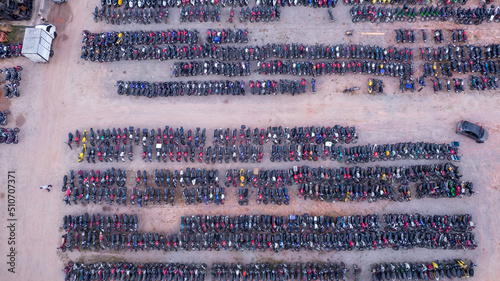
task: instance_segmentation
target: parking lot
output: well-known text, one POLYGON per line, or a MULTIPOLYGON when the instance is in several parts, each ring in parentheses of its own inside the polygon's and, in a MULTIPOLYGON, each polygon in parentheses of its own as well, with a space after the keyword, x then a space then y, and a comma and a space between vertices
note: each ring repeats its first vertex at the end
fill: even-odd
MULTIPOLYGON (((134 262, 198 262, 321 261, 344 262, 348 265, 356 264, 363 269, 361 280, 370 280, 369 265, 378 262, 424 261, 459 258, 472 260, 477 264, 475 280, 497 280, 500 251, 499 214, 500 184, 499 170, 500 146, 500 101, 498 90, 468 91, 468 84, 465 93, 443 92, 435 95, 429 85, 420 92, 399 92, 398 78, 384 77, 385 93, 380 95, 367 95, 368 75, 324 76, 317 77, 317 92, 294 96, 287 95, 267 96, 248 95, 242 96, 173 97, 149 99, 144 97, 117 96, 116 80, 145 81, 195 80, 224 79, 216 76, 172 77, 172 61, 127 61, 100 63, 81 60, 82 30, 97 32, 116 30, 158 30, 178 27, 178 9, 171 9, 168 25, 109 25, 93 22, 91 13, 98 0, 53 5, 47 15, 48 21, 56 25, 58 36, 53 47, 55 55, 48 64, 35 64, 24 58, 0 60, 0 68, 22 65, 21 97, 9 100, 0 96, 0 110, 9 109, 12 113, 9 126, 21 128, 19 145, 0 145, 0 219, 6 223, 7 171, 16 171, 16 245, 16 272, 13 276, 5 267, 8 232, 4 226, 0 232, 1 271, 0 280, 58 280, 64 278, 61 270, 69 260, 77 261, 126 260, 134 262), (292 187, 290 206, 257 205, 253 202, 242 208, 236 201, 237 190, 228 190, 225 206, 186 206, 178 195, 176 207, 144 207, 64 206, 61 179, 70 170, 120 168, 129 170, 130 186, 136 170, 201 168, 225 170, 231 168, 255 168, 255 164, 223 164, 145 163, 136 156, 133 162, 92 164, 77 163, 77 150, 70 151, 65 143, 69 131, 89 129, 136 126, 141 128, 176 127, 237 128, 241 125, 263 128, 270 126, 329 126, 337 124, 356 127, 359 138, 358 144, 391 143, 406 141, 425 141, 441 143, 459 141, 462 161, 458 164, 464 179, 472 181, 478 194, 460 199, 425 199, 404 203, 383 201, 375 203, 331 203, 298 200, 292 187), (228 252, 149 252, 127 253, 107 251, 103 253, 83 252, 62 253, 57 250, 63 233, 60 227, 64 214, 95 213, 137 213, 142 222, 141 230, 158 232, 177 231, 181 215, 206 214, 253 214, 270 213, 282 215, 297 213, 340 215, 379 213, 407 213, 440 214, 471 213, 476 225, 475 233, 479 246, 473 251, 415 249, 407 251, 382 250, 357 252, 228 252), (482 125, 489 131, 489 140, 482 145, 454 134, 457 122, 466 119, 482 125), (358 86, 362 89, 353 94, 343 94, 342 89, 358 86), (52 184, 54 188, 49 194, 38 189, 44 184, 52 184)), ((267 23, 227 24, 227 8, 220 23, 185 23, 179 27, 199 30, 202 37, 207 28, 248 28, 249 44, 260 45, 273 42, 319 44, 333 43, 372 44, 413 48, 415 53, 415 78, 421 75, 418 47, 423 45, 420 36, 415 44, 396 44, 394 29, 403 28, 446 30, 458 27, 450 22, 396 22, 392 24, 352 23, 347 7, 340 3, 333 11, 336 22, 331 24, 326 10, 301 7, 284 8, 279 22, 267 23), (349 29, 356 30, 351 38, 343 34, 349 29), (382 33, 386 35, 362 35, 362 33, 382 33)), ((499 43, 500 31, 496 22, 468 27, 469 41, 473 44, 499 43)), ((289 168, 294 164, 271 162, 266 157, 258 168, 289 168)), ((290 76, 259 76, 255 73, 243 80, 298 78, 290 76)), ((338 162, 303 162, 298 165, 340 167, 338 162)), ((401 165, 429 162, 401 161, 380 164, 401 165)), ((449 32, 445 32, 445 43, 450 41, 449 32)), ((425 46, 436 46, 430 39, 425 46)), ((213 133, 209 129, 207 139, 213 133)))

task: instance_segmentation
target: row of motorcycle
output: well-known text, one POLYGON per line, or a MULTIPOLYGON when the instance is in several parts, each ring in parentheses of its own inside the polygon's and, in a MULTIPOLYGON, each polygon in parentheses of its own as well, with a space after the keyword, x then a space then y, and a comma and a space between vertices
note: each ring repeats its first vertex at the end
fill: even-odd
MULTIPOLYGON (((226 232, 235 233, 253 231, 259 232, 314 233, 343 232, 351 230, 363 231, 376 231, 382 229, 386 231, 413 230, 423 231, 428 230, 444 233, 451 232, 465 232, 472 231, 475 227, 471 214, 439 215, 423 215, 418 213, 412 214, 376 214, 345 216, 330 216, 326 215, 318 216, 306 214, 294 214, 286 216, 266 215, 237 215, 233 216, 223 215, 202 215, 182 216, 180 220, 180 233, 195 233, 226 232)), ((105 233, 120 232, 138 232, 139 227, 137 215, 119 214, 108 215, 92 214, 86 213, 82 215, 64 215, 62 228, 65 232, 96 231, 105 233)))
POLYGON ((248 29, 241 30, 243 29, 208 29, 206 33, 206 41, 211 44, 235 43, 248 43, 248 29))
MULTIPOLYGON (((116 8, 122 7, 125 8, 148 8, 175 7, 179 8, 184 6, 205 5, 218 6, 225 7, 226 5, 235 7, 239 5, 240 7, 249 6, 249 0, 195 0, 126 0, 122 1, 114 0, 101 0, 101 7, 116 8)), ((319 7, 335 7, 337 1, 333 0, 313 0, 315 1, 297 0, 255 0, 255 6, 269 6, 280 5, 284 7, 287 5, 290 6, 301 6, 318 8, 319 7)))
POLYGON ((383 94, 384 92, 384 85, 382 80, 378 79, 369 79, 368 82, 368 93, 371 94, 376 94, 374 93, 383 94))
POLYGON ((15 66, 17 67, 7 68, 3 71, 0 68, 0 74, 3 72, 5 73, 5 81, 8 82, 4 85, 5 91, 5 97, 9 99, 20 96, 19 89, 19 87, 21 79, 21 71, 24 69, 20 66, 15 66))
MULTIPOLYGON (((339 263, 335 263, 331 262, 327 263, 312 262, 304 263, 273 263, 268 262, 264 263, 255 263, 249 264, 233 263, 229 264, 223 263, 214 263, 210 269, 211 276, 213 281, 223 281, 232 280, 236 281, 245 280, 254 280, 258 281, 263 280, 323 280, 327 281, 340 280, 347 280, 349 270, 343 262, 339 263)), ((353 265, 355 278, 358 278, 360 271, 355 264, 353 265)))
POLYGON ((86 213, 82 215, 65 215, 63 218, 63 223, 62 228, 65 232, 95 230, 106 233, 117 232, 137 232, 139 228, 139 223, 137 214, 118 214, 109 215, 91 214, 86 213))
POLYGON ((351 230, 356 230, 361 232, 368 231, 374 231, 382 229, 387 231, 412 230, 419 230, 421 231, 430 230, 442 233, 451 232, 465 232, 472 231, 475 227, 470 214, 443 215, 423 215, 418 213, 412 214, 376 214, 345 216, 333 216, 323 215, 319 216, 306 214, 294 214, 283 216, 265 214, 257 215, 237 215, 233 216, 223 215, 218 216, 214 215, 202 215, 182 216, 180 220, 180 233, 189 233, 228 232, 235 233, 252 231, 278 233, 282 232, 289 233, 316 233, 320 234, 344 232, 351 230))
POLYGON ((95 6, 94 12, 92 12, 92 17, 95 23, 99 21, 104 22, 107 24, 114 24, 118 25, 123 24, 123 25, 130 24, 133 22, 146 25, 154 23, 159 24, 163 23, 167 24, 168 22, 169 11, 168 7, 161 7, 137 8, 139 7, 131 8, 123 8, 123 14, 121 8, 116 9, 108 6, 101 6, 100 10, 98 6, 95 6))
MULTIPOLYGON (((296 167, 286 170, 257 170, 231 169, 226 171, 225 187, 240 187, 237 195, 240 206, 249 204, 248 187, 258 188, 256 203, 288 205, 290 199, 287 186, 298 185, 297 195, 299 198, 329 202, 365 201, 372 202, 385 199, 402 201, 411 201, 411 186, 410 182, 414 182, 418 200, 423 197, 436 198, 458 198, 466 195, 471 196, 476 193, 473 189, 473 183, 460 180, 461 175, 457 174, 456 167, 448 163, 438 165, 376 168, 361 169, 357 167, 343 169, 311 169, 307 166, 296 167), (397 188, 396 183, 401 183, 397 188)), ((224 188, 220 187, 218 170, 192 169, 170 171, 161 169, 154 170, 154 181, 156 189, 148 184, 148 175, 146 171, 137 171, 135 186, 129 199, 126 186, 127 171, 113 168, 103 171, 78 171, 78 187, 75 183, 75 174, 70 170, 70 176, 64 175, 62 190, 66 195, 64 200, 68 204, 72 202, 102 204, 103 199, 106 204, 112 205, 116 200, 116 204, 126 206, 127 202, 133 205, 137 202, 140 207, 151 201, 152 205, 165 203, 173 205, 175 200, 175 191, 178 186, 184 188, 183 193, 187 205, 198 203, 219 203, 224 204, 225 194, 224 188), (138 187, 144 184, 144 190, 138 187), (160 187, 164 188, 163 195, 160 187)))
MULTIPOLYGON (((172 50, 169 52, 175 52, 175 58, 215 58, 222 60, 259 60, 263 61, 270 58, 293 59, 366 59, 380 61, 411 61, 413 57, 413 49, 406 48, 389 47, 385 48, 375 45, 349 44, 321 44, 315 45, 295 43, 270 43, 263 45, 224 47, 210 43, 198 44, 199 38, 198 30, 182 30, 147 31, 115 31, 104 33, 92 33, 86 30, 84 31, 83 48, 99 50, 115 49, 122 50, 114 47, 123 47, 127 49, 133 45, 160 46, 156 48, 172 50), (168 44, 164 48, 160 48, 162 44, 168 44), (172 44, 187 44, 185 45, 170 45, 172 44)), ((498 55, 498 44, 485 46, 477 46, 473 47, 482 49, 477 52, 481 52, 484 47, 484 54, 498 55)), ((469 47, 469 54, 472 48, 469 47)), ((209 41, 214 39, 206 39, 209 41)))
POLYGON ((11 144, 17 144, 18 142, 18 134, 20 131, 20 129, 16 127, 17 128, 8 128, 0 127, 0 143, 11 144))
POLYGON ((481 60, 491 60, 495 58, 500 58, 500 49, 499 44, 494 44, 483 46, 465 45, 455 45, 449 44, 448 46, 435 48, 433 47, 428 47, 420 48, 421 58, 424 61, 436 61, 463 60, 467 59, 476 61, 481 60), (467 54, 465 50, 465 48, 467 48, 467 54))
POLYGON ((128 280, 135 281, 144 280, 155 281, 166 280, 173 281, 177 280, 192 281, 205 281, 207 264, 162 263, 155 263, 135 264, 131 262, 99 262, 87 264, 82 262, 73 263, 71 260, 65 267, 63 271, 65 275, 65 281, 72 281, 83 280, 92 281, 97 280, 101 281, 122 280, 128 280))
MULTIPOLYGON (((454 90, 457 94, 465 91, 463 79, 454 79, 454 90)), ((442 92, 443 88, 442 83, 440 79, 436 77, 436 80, 432 79, 431 78, 431 82, 433 86, 434 93, 442 92)), ((446 88, 447 92, 451 92, 451 81, 450 79, 446 79, 446 88)))
POLYGON ((371 268, 372 281, 397 280, 431 280, 463 278, 474 278, 474 269, 477 265, 471 261, 467 262, 461 259, 450 259, 441 261, 411 262, 388 263, 374 264, 371 268))
POLYGON ((247 76, 251 75, 251 70, 249 61, 231 62, 227 62, 215 60, 206 60, 204 61, 174 62, 173 68, 173 75, 176 77, 182 76, 189 77, 201 75, 220 75, 229 77, 242 76, 247 76))
MULTIPOLYGON (((436 165, 422 165, 395 167, 370 167, 366 168, 354 167, 348 167, 335 169, 319 168, 311 168, 307 166, 295 166, 287 170, 257 170, 231 169, 226 171, 226 187, 233 186, 252 186, 256 188, 264 186, 282 186, 307 183, 318 184, 360 184, 372 181, 392 184, 392 182, 406 184, 419 181, 425 182, 452 181, 459 180, 461 176, 458 171, 458 167, 450 163, 443 163, 436 165)), ((178 184, 182 187, 201 184, 219 186, 218 170, 194 169, 186 168, 186 171, 180 170, 171 171, 162 169, 154 171, 154 181, 157 186, 172 187, 176 188, 178 184)), ((78 182, 81 187, 109 187, 116 185, 120 187, 125 187, 127 178, 126 170, 112 168, 105 170, 78 171, 78 182)), ((66 192, 68 188, 75 189, 76 175, 72 169, 69 175, 64 175, 62 191, 66 192)), ((148 177, 146 171, 138 171, 136 177, 136 188, 142 183, 148 187, 148 177)), ((468 183, 472 192, 472 183, 468 183)))
POLYGON ((193 6, 183 6, 180 11, 180 23, 187 22, 210 22, 208 21, 215 22, 221 22, 221 6, 212 6, 200 4, 197 4, 193 6))
MULTIPOLYGON (((7 68, 4 70, 0 69, 0 74, 5 72, 5 80, 6 84, 4 85, 5 89, 5 97, 9 99, 13 97, 19 97, 19 84, 21 80, 21 72, 23 69, 20 65, 15 67, 7 68)), ((10 128, 0 127, 0 143, 11 144, 18 144, 18 134, 20 131, 20 129, 16 127, 14 128, 10 128)), ((9 114, 11 114, 10 110, 4 110, 0 112, 0 125, 5 126, 9 123, 7 119, 9 114)))
MULTIPOLYGON (((69 186, 66 190, 66 195, 63 200, 67 205, 71 205, 72 200, 75 206, 79 203, 88 205, 91 203, 100 205, 103 201, 107 204, 112 206, 115 201, 118 205, 126 206, 128 201, 131 205, 138 205, 139 207, 148 206, 148 203, 153 206, 157 205, 161 206, 162 204, 174 206, 176 194, 175 189, 166 187, 162 195, 161 189, 147 186, 144 190, 140 188, 134 187, 129 201, 127 196, 127 187, 114 188, 102 187, 97 192, 97 187, 87 188, 83 186, 79 189, 75 187, 72 190, 69 186)), ((201 185, 199 187, 190 189, 186 186, 182 192, 186 205, 208 204, 224 205, 226 197, 224 187, 201 185)), ((258 197, 256 201, 258 204, 262 203, 266 205, 270 203, 274 205, 288 205, 290 200, 287 188, 262 187, 259 191, 258 197)), ((245 205, 249 204, 248 188, 240 188, 238 195, 238 204, 245 205)))
POLYGON ((257 73, 265 75, 278 75, 311 76, 337 75, 354 74, 369 74, 396 77, 403 77, 413 75, 413 64, 405 62, 394 62, 356 61, 325 61, 294 61, 290 60, 286 61, 278 60, 257 62, 257 73))
POLYGON ((353 23, 370 21, 372 23, 388 23, 396 21, 402 21, 415 22, 419 17, 421 21, 453 21, 457 24, 472 25, 478 25, 485 22, 489 23, 493 22, 497 23, 500 22, 500 9, 493 6, 489 7, 485 5, 478 7, 450 7, 452 6, 437 7, 433 5, 429 6, 424 6, 417 10, 417 7, 404 7, 402 8, 398 7, 394 8, 382 6, 368 5, 361 5, 353 6, 350 10, 353 23))
MULTIPOLYGON (((20 74, 20 73, 16 68, 12 68, 12 69, 7 68, 6 71, 6 81, 14 83, 19 81, 21 79, 20 74), (19 78, 18 80, 18 76, 19 74, 19 78)), ((10 110, 2 110, 4 111, 0 111, 0 125, 5 126, 7 125, 8 121, 7 122, 8 116, 11 113, 10 110)), ((0 142, 3 143, 8 139, 8 135, 11 134, 7 131, 2 131, 2 137, 0 142)), ((8 86, 6 84, 6 96, 7 94, 7 90, 8 86)), ((0 74, 4 71, 0 69, 0 74)), ((12 139, 13 143, 14 139, 12 139)), ((6 129, 9 130, 11 129, 6 129)))
MULTIPOLYGON (((354 201, 361 202, 375 202, 379 200, 384 200, 406 202, 411 201, 411 189, 409 184, 401 184, 396 192, 392 184, 384 183, 377 183, 369 181, 368 183, 342 184, 320 184, 304 183, 299 188, 297 196, 305 200, 309 198, 314 201, 318 200, 326 202, 350 202, 354 201)), ((416 185, 417 199, 426 197, 431 198, 459 198, 466 195, 471 196, 474 194, 472 183, 452 180, 436 182, 427 182, 416 185)))
MULTIPOLYGON (((123 13, 121 8, 116 9, 103 6, 100 8, 96 6, 92 15, 94 22, 104 22, 107 24, 118 25, 123 24, 123 25, 135 23, 147 25, 155 23, 155 24, 168 23, 169 7, 143 8, 123 8, 123 13)), ((200 4, 182 6, 180 10, 180 23, 189 22, 221 22, 221 6, 217 5, 200 4)), ((279 4, 271 6, 253 6, 252 10, 247 5, 246 9, 241 7, 239 21, 241 22, 271 22, 280 20, 281 12, 279 4)), ((336 2, 335 0, 315 0, 318 5, 326 7, 326 4, 336 2)), ((231 7, 228 22, 234 22, 234 8, 231 7)))
MULTIPOLYGON (((256 188, 271 186, 283 186, 297 184, 311 183, 315 185, 320 184, 343 184, 347 185, 360 184, 371 182, 376 184, 381 183, 401 183, 406 185, 410 182, 425 182, 458 181, 461 176, 458 171, 458 167, 450 163, 441 163, 443 164, 427 165, 376 167, 361 168, 357 167, 348 167, 335 169, 325 168, 311 168, 307 166, 295 166, 286 170, 264 170, 254 169, 254 171, 241 169, 230 169, 226 171, 226 187, 233 186, 252 186, 256 188)), ((186 168, 186 170, 177 170, 171 171, 162 169, 154 171, 154 183, 159 187, 172 187, 176 188, 178 184, 182 187, 193 185, 212 185, 219 186, 218 170, 213 170, 186 168)), ((78 171, 78 182, 81 187, 110 187, 114 185, 125 188, 127 177, 126 170, 112 168, 105 170, 78 171)), ((75 189, 76 175, 72 169, 69 175, 64 175, 62 191, 66 192, 68 188, 75 189)), ((144 186, 149 186, 147 172, 139 170, 136 175, 136 188, 144 182, 144 186)), ((466 184, 472 192, 472 183, 462 181, 461 185, 466 184)))
MULTIPOLYGON (((324 160, 337 161, 341 163, 352 164, 404 159, 432 159, 460 161, 457 144, 453 143, 447 144, 428 143, 424 142, 412 143, 379 144, 348 147, 337 146, 331 142, 326 142, 322 144, 300 142, 296 144, 272 144, 268 154, 271 162, 312 161, 324 160)), ((254 135, 258 144, 236 144, 237 137, 232 140, 228 139, 226 143, 232 142, 232 144, 214 144, 214 147, 210 146, 205 147, 194 144, 189 140, 188 144, 181 145, 161 140, 161 134, 156 141, 152 137, 149 145, 145 145, 146 139, 143 139, 143 147, 142 160, 152 162, 155 155, 158 162, 170 160, 170 162, 196 162, 217 163, 244 162, 261 162, 264 155, 263 139, 258 141, 258 130, 254 135)), ((85 157, 88 163, 96 161, 96 157, 101 162, 125 161, 127 154, 130 161, 133 161, 133 145, 119 144, 114 145, 106 144, 89 147, 84 143, 78 161, 82 162, 85 157)), ((266 133, 261 131, 261 137, 266 133)), ((318 141, 322 143, 321 136, 318 141)))
MULTIPOLYGON (((95 62, 107 62, 120 61, 121 59, 138 61, 143 60, 157 60, 161 61, 177 59, 178 60, 188 60, 202 58, 211 58, 220 61, 243 60, 247 63, 252 60, 259 60, 262 64, 267 55, 260 52, 258 48, 248 47, 219 47, 209 44, 202 45, 168 45, 164 47, 160 46, 153 46, 145 45, 141 47, 137 47, 130 45, 118 47, 84 46, 82 48, 81 58, 95 62)), ((387 60, 391 60, 410 62, 413 60, 413 51, 410 49, 401 50, 396 53, 392 53, 392 47, 390 51, 385 50, 385 54, 374 58, 372 64, 376 62, 381 63, 387 63, 387 60)), ((296 63, 310 64, 310 61, 297 61, 296 63)), ((188 64, 198 64, 204 62, 193 62, 188 64)), ((320 63, 330 64, 330 61, 320 63)), ((362 63, 371 63, 366 60, 362 63)), ((359 60, 357 64, 361 63, 359 60)))
POLYGON ((441 75, 444 76, 452 77, 454 72, 463 74, 472 73, 480 73, 483 75, 491 75, 489 74, 497 75, 500 71, 500 66, 498 61, 493 61, 489 60, 483 61, 475 60, 464 61, 452 60, 449 62, 442 62, 424 63, 422 64, 423 74, 424 77, 431 76, 438 76, 440 69, 441 71, 441 75))
MULTIPOLYGON (((238 128, 214 129, 212 142, 213 140, 214 145, 219 144, 227 146, 234 145, 239 141, 243 144, 258 144, 262 145, 270 141, 275 144, 290 143, 294 144, 303 143, 314 142, 318 144, 330 142, 333 143, 356 143, 358 137, 355 127, 351 127, 338 125, 330 126, 298 126, 292 127, 274 126, 270 126, 266 128, 251 128, 242 124, 238 131, 238 128)), ((205 145, 207 138, 207 128, 185 129, 182 127, 174 127, 166 126, 162 129, 135 128, 131 125, 130 127, 120 128, 97 129, 96 131, 91 127, 89 131, 84 130, 82 135, 78 129, 75 134, 68 132, 68 145, 71 149, 73 141, 78 146, 82 143, 89 141, 91 146, 95 146, 95 144, 114 145, 133 143, 137 146, 142 142, 142 146, 152 145, 158 142, 164 144, 187 145, 191 146, 193 143, 197 147, 205 145)))
POLYGON ((5 111, 0 111, 0 125, 5 126, 7 125, 7 118, 10 113, 11 113, 10 110, 3 110, 5 111))
POLYGON ((498 77, 496 76, 491 75, 485 76, 477 76, 471 75, 470 78, 470 89, 473 90, 482 90, 480 91, 489 90, 495 90, 499 88, 498 83, 498 77))
POLYGON ((22 46, 22 44, 4 44, 0 45, 0 59, 6 59, 14 57, 14 58, 17 57, 21 56, 22 46))
MULTIPOLYGON (((205 5, 218 6, 225 7, 226 5, 235 7, 239 5, 241 7, 250 5, 248 0, 220 0, 158 0, 101 0, 101 7, 116 8, 122 7, 131 9, 136 8, 158 8, 175 7, 179 8, 184 6, 205 5)), ((335 7, 337 1, 326 1, 317 0, 313 1, 299 0, 290 0, 286 1, 278 0, 274 1, 270 0, 255 0, 255 6, 272 6, 276 5, 287 6, 295 6, 299 5, 309 7, 335 7)))
MULTIPOLYGON (((281 11, 279 5, 275 5, 273 6, 254 6, 251 10, 250 7, 241 8, 240 12, 239 21, 240 23, 244 23, 251 22, 249 23, 258 22, 270 22, 279 21, 281 16, 281 11)), ((229 22, 232 22, 234 14, 233 10, 231 8, 229 22)), ((323 2, 323 0, 312 0, 315 2, 323 2)), ((332 0, 329 2, 333 2, 332 0)))
POLYGON ((194 30, 188 29, 166 29, 168 30, 150 31, 116 31, 96 33, 92 33, 88 30, 84 30, 82 43, 86 46, 102 46, 106 47, 128 45, 149 45, 172 44, 197 44, 199 40, 199 33, 195 28, 194 30))
POLYGON ((178 8, 182 6, 202 4, 200 5, 220 5, 224 6, 229 5, 241 5, 239 6, 249 5, 248 0, 242 0, 238 1, 234 0, 226 0, 220 1, 210 0, 121 0, 123 1, 115 0, 101 0, 101 6, 104 7, 106 6, 110 8, 114 7, 115 8, 121 7, 126 8, 145 8, 176 7, 178 8))
MULTIPOLYGON (((461 93, 465 91, 465 87, 463 79, 453 78, 453 82, 448 78, 442 78, 434 77, 430 79, 432 84, 433 89, 435 94, 439 92, 443 92, 445 86, 448 93, 453 89, 455 93, 461 93), (444 85, 441 79, 445 80, 444 85)), ((407 79, 400 79, 400 92, 410 91, 415 92, 416 88, 415 85, 415 81, 412 77, 407 79)), ((420 91, 428 85, 425 82, 425 76, 421 76, 417 80, 421 87, 418 91, 420 91)))
MULTIPOLYGON (((137 81, 120 81, 117 82, 117 93, 120 95, 145 96, 150 98, 155 97, 190 96, 227 95, 245 95, 245 81, 225 81, 219 80, 201 81, 173 82, 157 82, 153 83, 137 81)), ((297 80, 280 79, 279 81, 271 80, 259 80, 255 81, 251 80, 246 84, 250 87, 250 94, 255 95, 276 95, 277 93, 294 95, 306 92, 306 87, 307 83, 305 79, 297 80)), ((314 94, 316 91, 315 80, 311 79, 311 89, 314 94)))
MULTIPOLYGON (((273 262, 245 264, 239 263, 215 263, 207 269, 207 264, 159 263, 103 262, 87 263, 75 263, 71 261, 64 267, 65 281, 78 280, 100 280, 104 281, 113 280, 168 280, 203 281, 210 276, 212 281, 245 281, 249 280, 262 281, 279 280, 283 281, 314 280, 332 281, 349 280, 360 281, 361 270, 357 265, 353 264, 352 279, 350 271, 343 262, 337 263, 327 262, 329 263, 315 262, 277 263, 273 262)), ((450 259, 420 262, 390 262, 373 264, 370 271, 373 281, 396 280, 431 280, 463 278, 473 278, 476 266, 475 262, 459 259, 450 259)))
MULTIPOLYGON (((395 29, 396 35, 396 41, 399 43, 415 43, 415 30, 411 29, 395 29)), ((467 43, 467 35, 465 29, 450 29, 452 39, 453 43, 467 43)), ((444 43, 444 38, 442 30, 432 30, 434 41, 436 43, 444 43)), ((423 42, 427 42, 427 35, 425 29, 421 29, 423 42)))
MULTIPOLYGON (((398 5, 426 5, 430 4, 430 0, 366 0, 368 1, 362 0, 345 0, 343 1, 344 5, 359 5, 371 2, 373 4, 398 5)), ((459 2, 461 3, 469 1, 467 0, 453 0, 453 2, 458 4, 459 2)))
POLYGON ((224 250, 271 251, 277 252, 286 250, 297 251, 303 250, 328 251, 374 250, 388 248, 395 250, 419 248, 437 249, 474 250, 477 246, 475 235, 470 231, 475 227, 469 215, 439 215, 424 216, 420 214, 390 214, 383 216, 388 225, 382 231, 380 224, 376 223, 381 215, 374 214, 363 216, 354 216, 335 218, 327 216, 293 215, 288 216, 256 215, 225 216, 201 215, 191 217, 188 231, 185 217, 181 217, 181 232, 177 234, 143 233, 136 232, 132 233, 116 232, 106 233, 95 230, 71 231, 63 235, 60 250, 99 250, 148 251, 152 250, 175 251, 181 250, 190 251, 224 250), (451 227, 451 220, 463 226, 451 227), (201 223, 208 218, 212 223, 201 223), (210 231, 208 227, 219 229, 210 231), (217 219, 221 223, 214 224, 217 219))

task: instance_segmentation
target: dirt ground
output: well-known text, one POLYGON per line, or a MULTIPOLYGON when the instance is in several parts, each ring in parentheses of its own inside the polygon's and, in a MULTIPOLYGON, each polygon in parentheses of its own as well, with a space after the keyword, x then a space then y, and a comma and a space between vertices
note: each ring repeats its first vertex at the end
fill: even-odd
MULTIPOLYGON (((56 25, 59 36, 54 44, 55 55, 48 64, 35 64, 23 58, 0 61, 0 68, 22 65, 21 98, 10 100, 0 97, 0 110, 11 109, 9 126, 21 128, 19 145, 0 145, 0 280, 60 280, 63 276, 61 269, 68 260, 84 260, 125 259, 138 262, 159 261, 206 262, 304 261, 308 260, 343 261, 349 265, 356 263, 364 270, 361 280, 369 280, 368 267, 374 262, 411 261, 457 258, 470 258, 478 265, 476 280, 498 280, 500 252, 500 235, 498 226, 500 178, 498 174, 500 153, 500 99, 498 91, 433 94, 429 86, 420 93, 399 93, 397 79, 385 78, 386 94, 375 96, 365 95, 368 77, 359 75, 317 77, 318 93, 297 96, 191 97, 152 99, 116 96, 114 83, 119 80, 167 81, 171 79, 171 62, 144 61, 140 62, 91 63, 80 60, 82 29, 93 31, 158 29, 178 27, 178 9, 172 9, 168 25, 139 26, 135 25, 115 26, 93 23, 90 12, 98 1, 78 1, 52 6, 47 18, 56 25), (95 165, 77 164, 77 154, 64 144, 68 131, 79 129, 137 126, 155 128, 167 125, 173 126, 219 128, 238 127, 243 124, 253 127, 339 124, 355 126, 360 136, 359 144, 410 141, 426 141, 447 142, 459 139, 463 156, 460 166, 465 179, 473 181, 479 194, 473 197, 455 200, 416 199, 410 203, 341 203, 332 204, 298 200, 293 195, 290 205, 280 207, 251 205, 240 208, 229 190, 227 205, 190 207, 180 204, 172 208, 165 206, 145 209, 113 207, 105 212, 102 207, 83 208, 63 205, 60 189, 62 176, 72 169, 104 169, 112 167, 138 170, 162 168, 177 169, 187 167, 180 164, 144 163, 140 161, 95 165), (215 213, 219 214, 300 213, 342 215, 399 212, 419 212, 425 214, 471 213, 477 226, 475 232, 479 247, 474 251, 450 251, 421 249, 408 251, 381 250, 365 252, 299 253, 207 252, 100 254, 90 252, 63 254, 57 251, 62 232, 59 228, 64 214, 76 214, 82 212, 119 213, 137 213, 142 223, 142 230, 164 232, 177 230, 180 215, 215 213), (16 171, 16 256, 15 275, 7 271, 7 171, 16 171), (455 124, 464 118, 483 125, 489 132, 489 142, 480 145, 455 134, 455 124), (358 94, 348 95, 340 93, 344 88, 358 85, 362 89, 358 94), (38 186, 51 183, 55 188, 50 193, 42 192, 38 186)), ((393 29, 403 27, 433 29, 438 26, 444 30, 455 26, 447 22, 401 23, 375 25, 368 23, 351 24, 347 6, 342 5, 333 10, 337 23, 330 23, 326 9, 300 8, 284 8, 280 22, 237 24, 186 24, 181 27, 198 29, 202 34, 207 28, 244 27, 250 30, 251 45, 271 42, 338 43, 345 42, 396 46, 393 29), (346 39, 343 34, 347 29, 355 29, 355 35, 346 39), (366 36, 360 32, 383 32, 385 36, 366 36)), ((500 32, 497 24, 468 27, 471 44, 498 43, 500 32)), ((250 168, 254 165, 190 165, 188 167, 250 168)), ((260 168, 282 167, 286 168, 291 165, 272 163, 266 158, 260 168)), ((419 37, 417 43, 404 45, 417 50, 422 45, 419 37)), ((329 162, 312 164, 304 162, 309 165, 339 166, 329 162)), ((445 31, 446 42, 450 41, 449 32, 445 31)), ((215 77, 199 77, 196 79, 220 79, 215 77)), ((223 11, 223 19, 227 18, 228 9, 223 11)), ((245 80, 260 78, 255 74, 245 80)), ((422 63, 417 59, 415 69, 422 63)), ((396 165, 411 164, 400 161, 396 165)))

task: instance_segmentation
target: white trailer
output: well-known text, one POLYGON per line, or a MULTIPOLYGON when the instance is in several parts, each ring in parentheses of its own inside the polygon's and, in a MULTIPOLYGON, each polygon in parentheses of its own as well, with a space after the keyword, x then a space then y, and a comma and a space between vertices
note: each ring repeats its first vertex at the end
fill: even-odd
POLYGON ((25 33, 22 50, 21 54, 29 59, 34 62, 41 63, 47 63, 50 57, 52 41, 57 35, 55 26, 50 24, 42 24, 34 27, 28 27, 25 29, 25 33))

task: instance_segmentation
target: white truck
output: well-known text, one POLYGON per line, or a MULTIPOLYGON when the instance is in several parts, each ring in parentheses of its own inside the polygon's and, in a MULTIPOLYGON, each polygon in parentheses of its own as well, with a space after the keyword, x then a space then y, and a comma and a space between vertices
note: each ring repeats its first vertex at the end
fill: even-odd
POLYGON ((41 63, 47 63, 51 55, 51 49, 52 41, 57 37, 56 28, 53 24, 40 24, 33 27, 26 27, 22 50, 21 54, 29 59, 34 62, 41 63))

